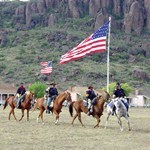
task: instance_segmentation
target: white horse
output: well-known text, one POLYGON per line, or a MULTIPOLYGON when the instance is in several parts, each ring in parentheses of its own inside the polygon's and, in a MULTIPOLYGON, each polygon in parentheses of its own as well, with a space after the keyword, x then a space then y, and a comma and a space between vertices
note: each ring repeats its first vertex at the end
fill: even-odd
MULTIPOLYGON (((121 102, 120 98, 116 98, 112 100, 114 105, 115 105, 116 109, 115 112, 116 118, 117 116, 119 127, 120 125, 120 130, 123 131, 122 122, 121 121, 121 117, 124 117, 126 120, 128 125, 129 131, 131 131, 130 124, 128 117, 129 116, 126 108, 122 101, 121 102)), ((105 128, 107 128, 109 116, 112 114, 112 107, 110 107, 109 103, 107 106, 107 118, 105 126, 105 128)))

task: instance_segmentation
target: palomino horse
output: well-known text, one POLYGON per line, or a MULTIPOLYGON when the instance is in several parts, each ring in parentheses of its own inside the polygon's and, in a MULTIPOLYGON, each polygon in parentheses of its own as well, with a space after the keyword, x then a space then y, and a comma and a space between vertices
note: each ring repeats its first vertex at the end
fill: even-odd
MULTIPOLYGON (((27 112, 27 121, 29 121, 29 111, 31 108, 31 101, 32 101, 34 97, 34 93, 29 91, 27 92, 26 93, 24 100, 21 104, 20 108, 22 112, 22 115, 19 121, 21 121, 24 116, 24 111, 26 108, 27 112)), ((5 101, 5 102, 3 110, 7 107, 7 104, 9 104, 11 108, 8 119, 10 120, 10 117, 12 113, 14 117, 16 121, 17 121, 14 110, 16 107, 17 103, 15 99, 15 96, 12 96, 8 97, 5 101)))
MULTIPOLYGON (((129 131, 131 130, 130 125, 130 123, 128 117, 128 113, 126 108, 122 101, 118 98, 114 99, 113 98, 113 102, 116 108, 115 112, 116 118, 117 116, 119 127, 120 125, 120 130, 123 131, 122 122, 121 121, 121 117, 124 117, 126 120, 128 125, 129 131)), ((109 117, 112 113, 112 109, 109 105, 108 103, 107 108, 107 118, 105 128, 107 128, 108 121, 109 117)))
MULTIPOLYGON (((92 111, 91 115, 96 118, 97 122, 97 124, 93 127, 96 128, 94 127, 99 127, 100 119, 101 115, 102 117, 104 107, 103 107, 105 102, 107 102, 110 97, 110 95, 105 91, 103 91, 101 96, 97 96, 94 107, 93 108, 93 113, 92 111)), ((84 126, 81 119, 81 112, 83 112, 87 114, 88 110, 88 108, 84 106, 83 101, 80 100, 76 101, 75 101, 71 103, 69 107, 70 115, 73 116, 73 106, 76 111, 76 113, 73 118, 72 124, 73 126, 74 121, 76 118, 77 116, 78 118, 78 119, 82 125, 83 126, 84 126)))
MULTIPOLYGON (((64 91, 66 92, 63 92, 57 96, 53 103, 53 108, 52 106, 51 112, 55 114, 56 115, 56 119, 55 124, 57 124, 59 119, 59 115, 61 111, 63 102, 66 100, 69 102, 70 102, 72 101, 71 96, 71 95, 68 91, 64 91)), ((34 106, 34 110, 36 110, 36 108, 39 108, 40 110, 37 120, 37 124, 39 119, 41 116, 41 119, 44 125, 43 115, 43 111, 44 112, 46 108, 46 104, 44 102, 44 97, 38 99, 37 100, 34 106)))

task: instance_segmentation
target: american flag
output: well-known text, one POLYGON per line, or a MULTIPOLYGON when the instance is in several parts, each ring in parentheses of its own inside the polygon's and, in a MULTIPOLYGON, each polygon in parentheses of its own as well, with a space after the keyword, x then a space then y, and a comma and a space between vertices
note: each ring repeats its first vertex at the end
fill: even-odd
POLYGON ((48 63, 49 62, 40 62, 40 65, 44 67, 47 67, 48 63))
MULTIPOLYGON (((41 68, 41 72, 40 70, 41 74, 48 74, 52 73, 52 61, 50 61, 42 63, 45 65, 41 65, 46 67, 42 69, 41 68), (46 64, 47 62, 47 66, 46 64)), ((41 63, 40 62, 40 64, 41 64, 41 63)))
POLYGON ((78 46, 75 47, 71 50, 65 54, 61 56, 60 63, 61 64, 65 64, 67 62, 80 59, 89 54, 97 53, 106 51, 106 44, 107 34, 109 29, 109 25, 110 21, 107 22, 94 33, 81 42, 78 46))

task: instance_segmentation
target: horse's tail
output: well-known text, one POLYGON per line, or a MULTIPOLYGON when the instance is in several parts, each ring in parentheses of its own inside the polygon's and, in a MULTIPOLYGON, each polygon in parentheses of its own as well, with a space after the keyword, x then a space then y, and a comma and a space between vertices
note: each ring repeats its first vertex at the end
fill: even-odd
POLYGON ((74 102, 70 102, 72 103, 69 105, 69 111, 72 118, 73 116, 73 106, 74 102))
POLYGON ((5 101, 4 105, 3 110, 7 107, 8 103, 8 101, 9 97, 5 99, 5 101))

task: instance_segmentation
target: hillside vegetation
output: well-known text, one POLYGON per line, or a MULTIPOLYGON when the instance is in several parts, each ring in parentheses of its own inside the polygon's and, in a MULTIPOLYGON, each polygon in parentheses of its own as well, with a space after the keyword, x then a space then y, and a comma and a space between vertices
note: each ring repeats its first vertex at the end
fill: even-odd
MULTIPOLYGON (((77 86, 75 85, 87 86, 91 84, 96 88, 100 88, 106 86, 107 70, 107 52, 90 55, 82 59, 61 65, 59 65, 59 61, 62 54, 64 54, 72 48, 78 44, 85 38, 94 32, 92 24, 94 18, 92 18, 88 15, 84 15, 84 17, 80 18, 59 18, 57 22, 54 26, 45 26, 38 24, 32 28, 28 30, 16 30, 12 21, 11 13, 8 11, 8 7, 1 7, 0 10, 2 22, 0 26, 1 33, 1 37, 5 37, 3 43, 1 39, 0 54, 0 80, 10 83, 15 83, 17 86, 21 81, 27 84, 31 84, 37 81, 41 81, 45 82, 50 81, 54 81, 58 83, 58 88, 62 89, 66 89, 70 86, 77 86), (53 60, 53 73, 48 76, 39 74, 41 68, 39 64, 42 61, 48 61, 53 60)), ((138 36, 133 33, 131 34, 127 34, 121 31, 111 28, 110 47, 110 82, 114 82, 117 81, 125 83, 126 82, 132 86, 136 88, 149 88, 150 74, 150 62, 149 58, 150 54, 150 49, 146 47, 150 42, 150 34, 149 30, 145 29, 142 34, 138 36), (143 48, 145 44, 145 50, 143 48)), ((14 11, 17 4, 19 7, 19 3, 12 3, 10 11, 14 11)))

